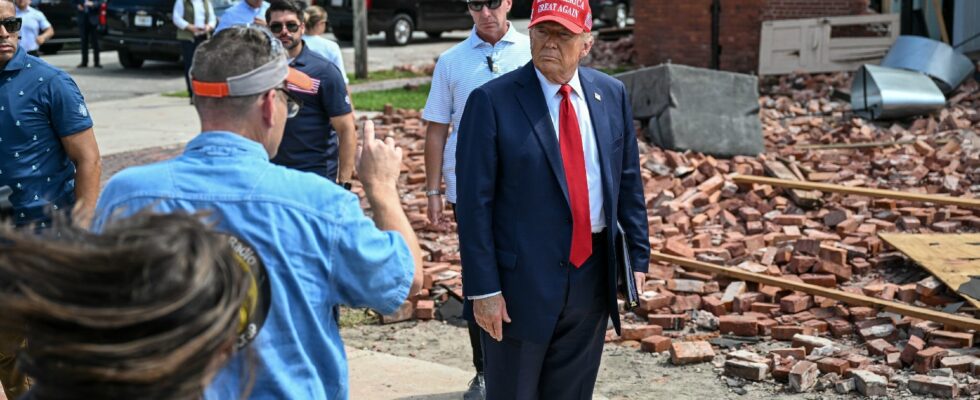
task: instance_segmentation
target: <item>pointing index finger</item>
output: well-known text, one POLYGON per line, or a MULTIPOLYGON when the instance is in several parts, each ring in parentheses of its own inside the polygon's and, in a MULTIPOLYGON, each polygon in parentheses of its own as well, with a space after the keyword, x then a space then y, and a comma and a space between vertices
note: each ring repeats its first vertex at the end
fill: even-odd
POLYGON ((375 139, 375 133, 373 121, 369 120, 366 120, 363 125, 362 134, 362 142, 366 145, 373 142, 375 139))

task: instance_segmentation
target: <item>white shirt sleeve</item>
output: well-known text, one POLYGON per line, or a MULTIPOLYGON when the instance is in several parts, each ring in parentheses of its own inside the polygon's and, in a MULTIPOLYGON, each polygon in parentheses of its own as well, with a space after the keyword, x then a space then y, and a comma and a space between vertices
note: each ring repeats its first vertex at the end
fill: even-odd
POLYGON ((502 293, 501 291, 499 291, 492 293, 488 294, 475 296, 471 296, 467 297, 467 299, 472 300, 479 300, 489 298, 498 295, 502 293))
POLYGON ((172 21, 176 27, 180 30, 186 29, 190 22, 184 21, 183 16, 185 11, 184 9, 183 0, 175 0, 173 10, 172 21))
POLYGON ((437 63, 434 71, 429 94, 424 108, 422 118, 428 121, 443 124, 448 124, 452 121, 451 117, 453 102, 449 73, 448 61, 443 56, 437 63))
POLYGON ((207 23, 206 21, 207 26, 214 27, 216 27, 217 23, 217 19, 213 8, 212 2, 208 1, 210 2, 207 2, 208 12, 209 17, 207 23))

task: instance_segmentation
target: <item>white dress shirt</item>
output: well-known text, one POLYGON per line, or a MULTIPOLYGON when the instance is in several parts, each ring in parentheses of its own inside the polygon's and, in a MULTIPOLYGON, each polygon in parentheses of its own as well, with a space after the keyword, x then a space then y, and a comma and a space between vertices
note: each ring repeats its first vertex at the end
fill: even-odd
MULTIPOLYGON (((571 100, 579 125, 586 169, 592 232, 597 233, 606 228, 603 205, 601 171, 595 133, 593 128, 587 103, 584 97, 577 68, 574 75, 568 83, 572 87, 571 100)), ((550 82, 539 70, 534 68, 541 85, 556 136, 556 146, 560 138, 559 124, 560 106, 563 98, 560 92, 561 85, 550 82)), ((499 292, 467 297, 471 300, 477 300, 492 297, 501 293, 499 292)), ((559 179, 565 179, 564 175, 559 179)))
MULTIPOLYGON (((204 0, 191 0, 194 10, 194 17, 193 26, 200 28, 205 28, 205 26, 216 26, 216 17, 210 2, 208 2, 208 14, 209 18, 205 20, 204 0)), ((184 0, 176 0, 173 9, 172 21, 178 29, 183 30, 189 26, 191 22, 183 20, 184 12, 184 0)))
MULTIPOLYGON (((594 130, 592 126, 588 105, 585 99, 579 77, 577 69, 568 84, 573 89, 570 94, 571 102, 576 113, 582 140, 589 198, 591 226, 593 234, 600 232, 607 226, 604 217, 601 172, 598 150, 594 130)), ((560 140, 559 124, 560 108, 563 97, 560 92, 561 85, 550 82, 539 70, 534 68, 542 88, 556 136, 556 140, 560 140)))

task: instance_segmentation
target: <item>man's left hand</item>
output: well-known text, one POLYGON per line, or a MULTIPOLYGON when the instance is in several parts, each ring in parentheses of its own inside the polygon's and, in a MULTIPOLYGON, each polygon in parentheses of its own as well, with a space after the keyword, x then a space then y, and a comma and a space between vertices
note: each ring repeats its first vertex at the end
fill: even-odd
POLYGON ((644 290, 643 290, 645 283, 646 278, 646 274, 641 272, 636 272, 634 271, 635 282, 637 287, 637 292, 638 294, 642 294, 644 290))

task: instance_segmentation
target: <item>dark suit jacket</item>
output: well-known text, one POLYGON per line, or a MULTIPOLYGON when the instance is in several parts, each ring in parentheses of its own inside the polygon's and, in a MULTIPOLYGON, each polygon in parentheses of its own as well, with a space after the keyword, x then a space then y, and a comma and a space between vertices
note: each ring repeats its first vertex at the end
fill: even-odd
MULTIPOLYGON (((458 201, 457 206, 465 297, 502 291, 512 323, 504 325, 504 335, 539 343, 548 342, 564 303, 562 278, 568 265, 571 237, 571 214, 558 141, 533 64, 529 62, 526 66, 498 78, 473 91, 468 99, 459 129, 460 134, 457 150, 458 201)), ((647 272, 649 260, 648 225, 630 103, 624 86, 620 81, 589 68, 579 67, 579 77, 590 112, 601 164, 602 188, 608 236, 606 240, 611 249, 617 220, 624 228, 630 249, 629 254, 635 271, 647 272)), ((607 305, 618 332, 619 326, 615 289, 616 268, 608 268, 609 279, 607 305)), ((609 251, 608 265, 615 266, 615 251, 609 251)))
POLYGON ((99 25, 100 8, 104 0, 92 0, 94 4, 90 7, 84 7, 85 11, 78 11, 76 6, 84 6, 85 0, 72 0, 72 3, 75 7, 79 24, 86 23, 90 25, 99 25))

